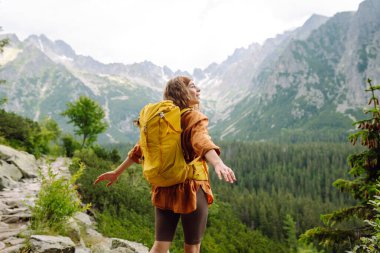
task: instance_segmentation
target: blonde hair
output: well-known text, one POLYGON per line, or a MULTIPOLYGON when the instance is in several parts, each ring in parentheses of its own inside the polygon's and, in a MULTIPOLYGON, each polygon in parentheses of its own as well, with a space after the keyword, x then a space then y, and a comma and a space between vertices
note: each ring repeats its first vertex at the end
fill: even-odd
POLYGON ((164 90, 163 99, 173 101, 175 105, 176 105, 182 109, 189 107, 189 103, 191 99, 190 93, 189 92, 188 87, 191 81, 192 80, 188 77, 184 76, 178 76, 168 81, 164 90))

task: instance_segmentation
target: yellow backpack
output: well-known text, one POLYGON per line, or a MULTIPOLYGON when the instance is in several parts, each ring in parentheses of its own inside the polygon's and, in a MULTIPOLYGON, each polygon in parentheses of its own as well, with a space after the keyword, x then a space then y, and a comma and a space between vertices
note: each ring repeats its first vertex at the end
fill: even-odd
POLYGON ((199 180, 208 180, 207 173, 208 168, 205 162, 200 159, 196 159, 187 165, 184 158, 181 146, 181 115, 191 109, 187 108, 182 110, 170 100, 164 100, 154 104, 148 104, 140 111, 140 115, 138 121, 138 125, 140 129, 140 141, 139 141, 143 156, 142 159, 143 173, 148 182, 156 186, 160 186, 164 187, 173 185, 184 182, 188 178, 199 180))

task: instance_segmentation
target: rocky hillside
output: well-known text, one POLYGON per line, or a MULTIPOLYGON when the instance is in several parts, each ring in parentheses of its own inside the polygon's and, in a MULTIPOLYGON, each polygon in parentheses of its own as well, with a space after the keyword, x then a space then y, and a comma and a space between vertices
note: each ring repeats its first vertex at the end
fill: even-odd
MULTIPOLYGON (((332 17, 313 15, 302 27, 286 32, 268 40, 262 45, 254 43, 247 48, 236 49, 234 53, 220 64, 212 63, 205 69, 195 69, 191 74, 202 89, 202 108, 210 118, 211 133, 217 138, 235 140, 262 140, 288 138, 300 136, 309 136, 314 140, 335 139, 345 138, 353 120, 357 117, 367 98, 364 93, 366 78, 370 77, 377 83, 380 79, 379 60, 380 40, 380 2, 376 0, 364 0, 355 12, 338 13, 332 17)), ((132 120, 136 118, 141 107, 146 103, 158 101, 161 97, 162 87, 169 78, 179 74, 191 75, 190 73, 170 70, 167 66, 156 66, 148 61, 127 65, 117 63, 104 65, 88 56, 77 55, 73 49, 63 41, 52 41, 43 35, 30 37, 21 42, 15 35, 7 35, 11 40, 11 45, 7 47, 0 59, 0 79, 6 79, 8 85, 1 87, 0 95, 5 95, 10 99, 5 108, 36 120, 40 120, 47 115, 56 119, 65 130, 70 130, 60 114, 65 108, 66 103, 75 99, 80 95, 86 95, 98 101, 105 109, 110 128, 100 139, 101 142, 115 142, 136 141, 137 129, 133 127, 132 120)))
POLYGON ((161 69, 148 62, 126 66, 119 64, 113 64, 105 65, 98 62, 89 57, 77 56, 71 48, 62 41, 52 42, 44 36, 31 36, 21 43, 15 35, 11 35, 11 46, 6 48, 2 57, 1 79, 5 79, 7 83, 2 89, 1 93, 7 96, 9 101, 4 108, 35 120, 41 120, 44 116, 49 116, 57 120, 64 129, 68 129, 65 124, 66 120, 59 115, 66 107, 66 103, 75 100, 81 95, 86 95, 98 101, 106 111, 106 117, 111 126, 103 140, 110 142, 130 136, 133 131, 132 126, 132 120, 137 117, 138 110, 149 101, 156 101, 160 99, 160 91, 164 82, 162 81, 166 75, 161 69), (150 74, 152 78, 146 77, 145 71, 150 74))
MULTIPOLYGON (((230 89, 243 94, 237 103, 226 103, 221 99, 218 113, 213 120, 214 125, 213 132, 225 139, 239 139, 243 140, 252 139, 261 140, 275 137, 280 138, 286 135, 315 135, 309 137, 319 141, 331 133, 346 136, 346 131, 350 129, 351 123, 356 117, 362 117, 361 111, 367 100, 364 90, 366 86, 366 78, 370 78, 378 82, 380 78, 379 66, 380 62, 380 19, 376 18, 380 15, 380 2, 375 0, 368 0, 361 3, 357 12, 349 12, 339 13, 327 20, 322 17, 314 16, 314 26, 309 26, 308 21, 302 28, 311 27, 311 32, 300 32, 303 36, 297 36, 297 30, 287 36, 294 36, 281 42, 281 36, 276 39, 279 44, 275 49, 279 53, 271 57, 267 56, 263 61, 257 61, 259 65, 251 71, 245 71, 238 76, 249 76, 246 80, 236 83, 230 82, 230 89)), ((232 100, 234 95, 227 94, 232 100)), ((263 49, 269 41, 264 44, 263 49)))
POLYGON ((69 221, 71 230, 70 237, 41 235, 36 235, 27 229, 31 215, 28 205, 33 205, 39 191, 41 184, 41 178, 38 172, 39 168, 45 175, 48 165, 52 167, 54 173, 59 173, 60 176, 70 177, 67 166, 69 161, 63 158, 59 158, 50 164, 43 160, 36 161, 34 157, 27 153, 18 151, 4 145, 0 145, 0 253, 19 253, 28 244, 32 252, 41 253, 55 252, 78 253, 88 253, 92 252, 103 253, 110 252, 117 253, 147 253, 148 249, 141 244, 116 238, 107 238, 103 236, 95 230, 96 226, 92 217, 85 213, 77 213, 74 218, 69 221), (30 240, 26 241, 27 234, 30 236, 30 240))

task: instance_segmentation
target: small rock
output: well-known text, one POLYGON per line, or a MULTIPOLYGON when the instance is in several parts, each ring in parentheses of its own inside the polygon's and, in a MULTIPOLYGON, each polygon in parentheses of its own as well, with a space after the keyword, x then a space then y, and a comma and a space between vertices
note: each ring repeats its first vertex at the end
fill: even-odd
POLYGON ((20 170, 13 164, 12 163, 10 164, 3 160, 0 160, 0 177, 4 177, 5 176, 15 181, 19 181, 22 177, 23 176, 20 170))
POLYGON ((137 252, 129 248, 118 247, 118 248, 110 250, 109 253, 135 253, 137 252))
POLYGON ((31 218, 31 214, 27 214, 23 213, 22 214, 10 215, 3 215, 1 220, 9 224, 10 223, 17 223, 21 221, 26 221, 30 219, 31 218))
POLYGON ((9 225, 7 223, 1 222, 0 223, 0 229, 7 228, 9 228, 9 225))
POLYGON ((4 204, 3 201, 0 201, 0 210, 5 210, 3 209, 9 208, 7 204, 6 206, 5 202, 4 204))
POLYGON ((9 208, 5 209, 3 214, 11 215, 13 214, 22 213, 20 212, 25 213, 29 213, 29 209, 24 207, 20 207, 22 208, 15 208, 11 209, 9 208))
POLYGON ((70 218, 67 224, 68 228, 68 234, 71 239, 75 241, 73 242, 80 242, 81 240, 81 233, 80 228, 75 219, 71 218, 70 218))
POLYGON ((5 176, 0 176, 0 190, 2 190, 6 188, 10 188, 15 187, 17 183, 10 178, 11 177, 5 176))
POLYGON ((144 253, 148 253, 149 251, 149 249, 147 247, 140 243, 132 242, 130 241, 117 238, 111 238, 112 242, 111 245, 111 249, 115 249, 120 247, 125 248, 132 250, 132 252, 144 253))
POLYGON ((91 226, 93 223, 89 215, 86 214, 82 212, 78 212, 74 217, 74 219, 78 220, 81 223, 87 226, 91 226))
POLYGON ((97 237, 95 238, 91 238, 89 242, 88 240, 87 243, 90 243, 91 247, 91 252, 94 253, 105 253, 110 251, 111 245, 111 241, 109 238, 101 237, 102 238, 97 237))
POLYGON ((0 235, 1 233, 12 232, 21 232, 22 230, 18 228, 11 228, 8 226, 6 227, 0 227, 0 235))
POLYGON ((17 197, 15 196, 11 196, 6 199, 4 199, 5 204, 9 206, 9 208, 15 208, 19 207, 19 204, 20 200, 18 199, 14 199, 17 197))
POLYGON ((86 230, 86 234, 91 237, 97 237, 102 238, 103 236, 102 234, 95 230, 91 228, 89 228, 86 230))
POLYGON ((0 252, 3 253, 20 253, 21 251, 24 247, 24 245, 13 245, 15 246, 8 247, 4 249, 3 248, 0 252))
POLYGON ((4 242, 13 246, 14 245, 22 244, 26 241, 25 240, 24 238, 19 238, 11 237, 6 240, 4 242))
POLYGON ((76 247, 75 249, 75 253, 91 253, 91 250, 87 248, 81 247, 76 247))
POLYGON ((21 232, 17 230, 16 231, 12 231, 2 232, 0 234, 0 240, 2 241, 10 237, 18 235, 21 232))

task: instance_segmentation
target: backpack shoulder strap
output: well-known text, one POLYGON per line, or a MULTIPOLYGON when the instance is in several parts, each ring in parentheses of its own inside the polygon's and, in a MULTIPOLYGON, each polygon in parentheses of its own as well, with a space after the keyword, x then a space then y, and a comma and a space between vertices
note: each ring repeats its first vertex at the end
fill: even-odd
POLYGON ((193 109, 188 107, 183 109, 180 111, 180 113, 181 117, 188 112, 193 110, 193 109))

